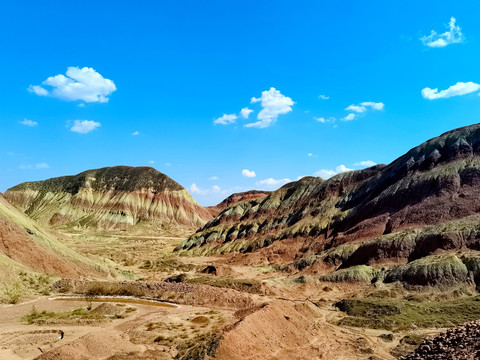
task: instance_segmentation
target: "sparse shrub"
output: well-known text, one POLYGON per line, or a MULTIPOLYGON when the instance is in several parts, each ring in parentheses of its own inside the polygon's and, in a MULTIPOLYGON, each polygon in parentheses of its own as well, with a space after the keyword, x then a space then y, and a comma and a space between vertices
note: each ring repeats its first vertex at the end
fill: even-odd
POLYGON ((7 303, 12 304, 17 304, 19 301, 23 293, 23 291, 21 285, 17 282, 13 282, 15 283, 8 284, 4 284, 4 288, 3 293, 6 299, 5 299, 7 303))

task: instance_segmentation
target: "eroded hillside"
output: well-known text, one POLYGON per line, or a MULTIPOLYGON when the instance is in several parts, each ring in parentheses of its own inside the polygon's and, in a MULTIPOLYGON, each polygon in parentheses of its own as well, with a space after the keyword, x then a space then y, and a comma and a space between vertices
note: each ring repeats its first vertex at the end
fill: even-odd
POLYGON ((77 175, 54 178, 43 181, 29 182, 18 185, 6 191, 5 196, 9 201, 33 219, 52 227, 67 229, 117 230, 136 231, 142 233, 187 233, 202 225, 212 217, 209 211, 197 204, 188 192, 174 180, 152 168, 146 167, 137 167, 117 166, 85 171, 77 175))

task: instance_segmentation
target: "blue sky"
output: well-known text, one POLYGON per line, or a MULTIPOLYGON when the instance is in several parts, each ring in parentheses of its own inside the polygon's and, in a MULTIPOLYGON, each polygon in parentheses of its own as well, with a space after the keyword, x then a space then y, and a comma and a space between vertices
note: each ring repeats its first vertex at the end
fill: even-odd
POLYGON ((330 176, 339 171, 362 168, 371 163, 388 163, 420 143, 445 131, 480 121, 480 45, 479 2, 415 1, 208 1, 142 1, 136 2, 108 1, 56 2, 15 1, 2 4, 0 17, 0 192, 21 182, 77 173, 87 169, 116 165, 153 166, 185 186, 202 205, 216 204, 232 192, 253 189, 276 189, 285 182, 306 175, 330 176))

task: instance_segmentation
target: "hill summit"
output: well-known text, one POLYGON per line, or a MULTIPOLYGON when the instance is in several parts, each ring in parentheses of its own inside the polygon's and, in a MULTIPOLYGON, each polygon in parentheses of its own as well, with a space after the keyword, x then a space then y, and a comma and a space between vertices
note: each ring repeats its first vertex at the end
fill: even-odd
POLYGON ((172 233, 182 230, 189 231, 202 225, 211 218, 209 211, 199 205, 183 187, 166 175, 150 167, 115 166, 85 171, 76 175, 58 177, 40 181, 22 183, 6 191, 5 196, 9 201, 32 218, 42 223, 59 228, 90 228, 98 230, 162 231, 172 233))

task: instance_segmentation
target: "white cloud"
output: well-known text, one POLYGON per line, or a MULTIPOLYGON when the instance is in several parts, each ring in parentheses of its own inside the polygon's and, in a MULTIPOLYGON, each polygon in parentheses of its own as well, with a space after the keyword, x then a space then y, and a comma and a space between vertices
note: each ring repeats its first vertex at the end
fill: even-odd
POLYGON ((36 94, 37 95, 42 96, 46 96, 48 95, 48 91, 42 87, 37 85, 30 85, 28 89, 28 91, 36 94))
POLYGON ((68 101, 73 101, 80 100, 86 102, 97 102, 104 103, 109 101, 108 96, 117 89, 113 81, 104 77, 92 68, 84 67, 80 69, 79 67, 67 67, 66 76, 61 74, 49 77, 42 83, 46 87, 35 85, 30 85, 29 91, 41 96, 45 96, 50 95, 68 101))
POLYGON ((215 185, 211 186, 213 187, 209 189, 202 189, 198 187, 194 182, 190 187, 190 191, 193 193, 201 195, 208 195, 214 193, 218 193, 222 192, 221 188, 219 186, 215 185))
POLYGON ((136 131, 131 134, 132 136, 136 136, 140 135, 139 131, 136 131))
POLYGON ((288 113, 288 112, 292 111, 292 107, 294 103, 292 99, 283 95, 279 91, 272 87, 267 91, 263 91, 261 97, 257 98, 253 97, 251 100, 251 103, 255 103, 260 102, 263 109, 258 113, 257 118, 259 121, 252 123, 244 125, 247 127, 251 127, 264 128, 268 127, 277 121, 279 115, 288 113))
POLYGON ((312 157, 314 155, 312 153, 308 153, 307 155, 308 157, 312 157))
POLYGON ((457 82, 456 84, 451 86, 445 90, 438 91, 438 88, 432 89, 428 87, 422 89, 422 96, 425 98, 430 100, 442 98, 447 98, 455 96, 459 96, 471 93, 476 91, 480 89, 480 84, 472 82, 457 82))
POLYGON ((240 114, 242 118, 248 119, 249 115, 254 111, 252 110, 247 107, 241 109, 240 114))
POLYGON ((440 48, 455 43, 462 43, 464 40, 464 36, 459 26, 455 24, 457 20, 452 16, 448 25, 446 26, 448 29, 445 33, 439 34, 434 30, 431 31, 430 35, 424 36, 420 39, 425 46, 436 48, 440 48))
POLYGON ((30 127, 34 127, 38 125, 38 122, 27 119, 24 119, 24 120, 20 122, 20 124, 30 127))
POLYGON ((353 113, 351 113, 349 114, 342 119, 345 121, 350 121, 354 119, 355 119, 356 115, 353 113))
POLYGON ((51 167, 46 163, 38 163, 34 165, 20 165, 19 168, 24 170, 37 169, 47 169, 51 167))
POLYGON ((257 184, 271 186, 275 186, 283 184, 284 184, 293 181, 287 178, 281 179, 268 178, 258 182, 257 184))
POLYGON ((242 175, 246 177, 255 177, 256 175, 257 174, 253 171, 247 170, 248 169, 243 169, 242 171, 242 175))
POLYGON ((336 120, 336 118, 334 117, 325 118, 323 117, 314 117, 315 120, 322 123, 334 123, 336 120))
POLYGON ((323 179, 327 179, 337 174, 345 172, 354 170, 355 169, 350 169, 345 166, 343 164, 336 167, 335 170, 322 169, 318 171, 313 175, 318 176, 319 176, 323 178, 323 179))
POLYGON ((368 167, 375 166, 376 164, 376 163, 370 160, 365 160, 367 161, 360 161, 354 164, 356 166, 363 166, 368 167))
POLYGON ((367 111, 366 107, 362 106, 354 105, 353 104, 349 106, 344 110, 351 111, 353 111, 358 113, 362 113, 366 111, 367 111))
POLYGON ((171 163, 167 163, 169 162, 165 163, 165 166, 169 167, 170 165, 171 167, 171 163))
POLYGON ((218 180, 218 177, 217 176, 213 176, 208 178, 210 180, 218 180))
POLYGON ((73 132, 76 132, 81 134, 85 134, 92 131, 98 127, 102 125, 98 122, 97 122, 89 120, 75 120, 73 125, 70 130, 73 132))
POLYGON ((330 96, 327 96, 322 94, 318 96, 319 98, 323 100, 327 100, 330 99, 330 96))
POLYGON ((217 124, 227 125, 233 123, 237 120, 238 116, 234 114, 224 114, 223 116, 214 120, 214 123, 217 124))
POLYGON ((149 164, 153 164, 156 162, 153 160, 148 161, 149 164))
POLYGON ((359 104, 364 107, 370 107, 374 110, 383 110, 384 106, 384 103, 380 102, 363 102, 359 104))

